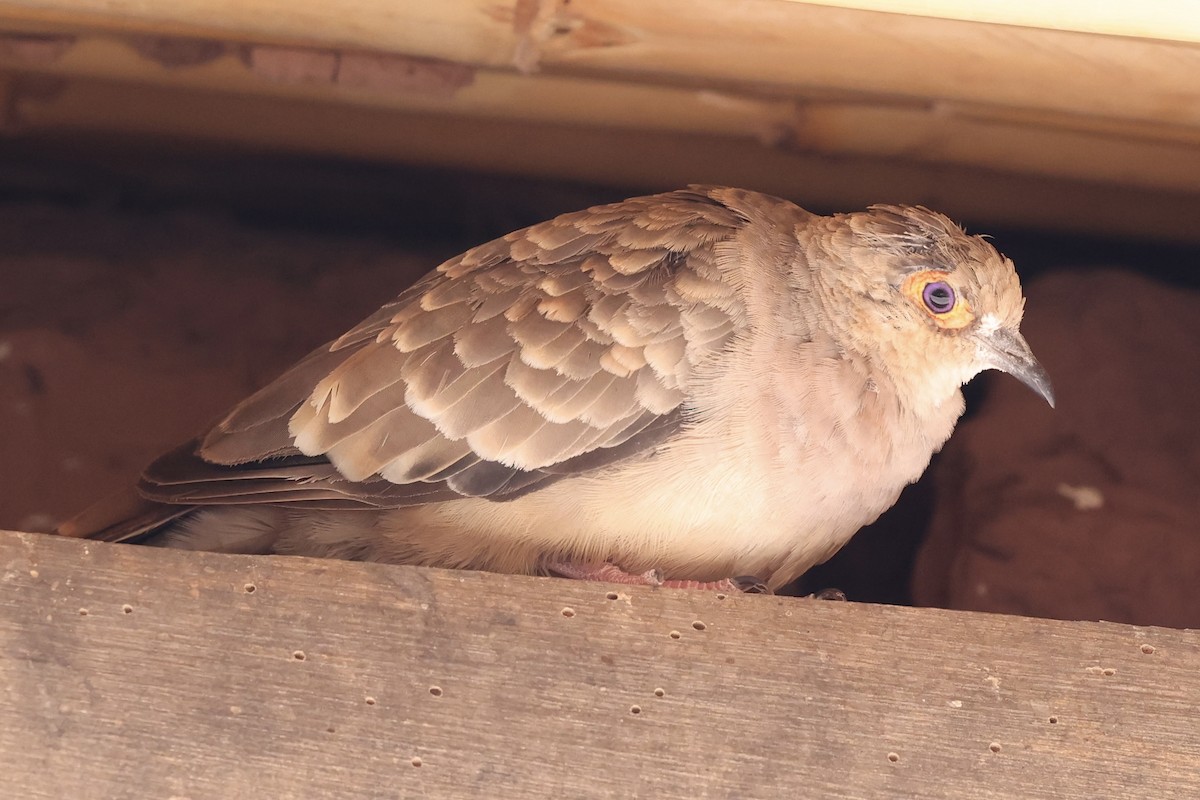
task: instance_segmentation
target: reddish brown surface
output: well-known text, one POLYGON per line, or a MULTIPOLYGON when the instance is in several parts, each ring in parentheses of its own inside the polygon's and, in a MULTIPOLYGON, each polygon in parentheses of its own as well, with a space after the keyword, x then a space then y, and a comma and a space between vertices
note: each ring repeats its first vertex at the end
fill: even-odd
POLYGON ((1200 295, 1120 272, 1098 271, 1054 274, 1029 285, 1025 333, 1054 380, 1059 405, 1053 413, 1016 381, 996 381, 978 416, 961 425, 947 447, 936 475, 940 501, 914 579, 916 601, 925 604, 1073 619, 1092 619, 1200 628, 1200 404, 1200 295))
POLYGON ((0 214, 0 476, 0 528, 44 529, 91 501, 130 482, 150 458, 196 433, 216 416, 313 347, 348 328, 437 262, 438 256, 419 256, 367 241, 256 232, 217 219, 185 216, 134 216, 44 207, 8 206, 0 214))

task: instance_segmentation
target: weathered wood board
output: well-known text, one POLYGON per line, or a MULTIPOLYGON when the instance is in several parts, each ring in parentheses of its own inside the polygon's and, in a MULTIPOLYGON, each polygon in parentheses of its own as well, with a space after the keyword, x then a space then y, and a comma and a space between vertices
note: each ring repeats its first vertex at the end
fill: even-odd
POLYGON ((193 554, 4 532, 0 541, 0 795, 25 798, 592 797, 1035 798, 1200 797, 1200 633, 757 596, 734 596, 303 559, 193 554))

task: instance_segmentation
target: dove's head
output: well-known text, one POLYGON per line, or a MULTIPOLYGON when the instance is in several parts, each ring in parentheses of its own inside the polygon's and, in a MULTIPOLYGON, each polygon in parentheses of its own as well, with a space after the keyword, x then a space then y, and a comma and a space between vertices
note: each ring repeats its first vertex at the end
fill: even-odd
POLYGON ((921 207, 873 206, 867 211, 839 217, 840 229, 831 242, 845 263, 835 280, 842 290, 857 295, 855 319, 865 334, 881 344, 879 356, 898 383, 912 386, 933 401, 954 394, 960 386, 985 369, 1002 370, 1023 382, 1053 406, 1055 397, 1048 377, 1019 331, 1025 302, 1013 264, 982 237, 970 236, 947 218, 921 207))

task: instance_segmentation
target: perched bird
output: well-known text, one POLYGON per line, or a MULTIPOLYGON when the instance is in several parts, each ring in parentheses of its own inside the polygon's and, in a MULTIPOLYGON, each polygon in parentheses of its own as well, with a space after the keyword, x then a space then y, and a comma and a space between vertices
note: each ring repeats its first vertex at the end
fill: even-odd
POLYGON ((921 207, 877 206, 855 213, 819 217, 781 199, 739 189, 700 186, 570 213, 489 242, 446 262, 343 336, 316 351, 237 407, 208 432, 151 464, 133 495, 100 503, 59 528, 62 535, 121 540, 150 536, 168 546, 235 552, 265 552, 678 585, 729 586, 731 576, 756 576, 774 590, 833 554, 862 526, 876 519, 924 470, 965 409, 960 387, 986 368, 1009 372, 1054 404, 1049 380, 1018 331, 1024 300, 1013 265, 982 238, 967 235, 945 217, 921 207))

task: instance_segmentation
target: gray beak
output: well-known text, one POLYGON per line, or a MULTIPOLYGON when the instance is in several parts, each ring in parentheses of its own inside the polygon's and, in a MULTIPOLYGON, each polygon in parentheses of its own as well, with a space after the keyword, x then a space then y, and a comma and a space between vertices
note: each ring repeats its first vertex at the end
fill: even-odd
POLYGON ((1028 344, 1018 332, 999 327, 990 333, 977 337, 981 358, 989 367, 1008 373, 1025 384, 1042 397, 1053 408, 1055 404, 1054 392, 1047 373, 1034 356, 1028 344))

